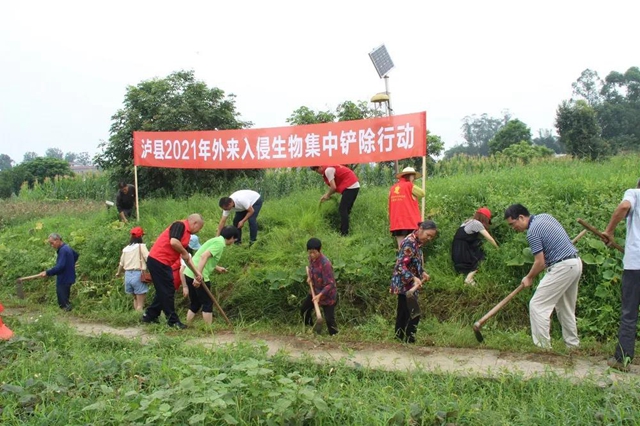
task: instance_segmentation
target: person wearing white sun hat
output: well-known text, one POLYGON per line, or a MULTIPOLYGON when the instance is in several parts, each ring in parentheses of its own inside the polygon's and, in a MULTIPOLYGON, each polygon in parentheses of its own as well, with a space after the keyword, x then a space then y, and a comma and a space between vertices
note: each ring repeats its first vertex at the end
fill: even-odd
POLYGON ((423 176, 412 167, 405 167, 402 171, 396 175, 398 181, 391 187, 389 195, 389 211, 390 231, 392 236, 396 238, 397 244, 399 249, 403 239, 417 229, 418 224, 421 220, 420 210, 418 204, 418 198, 425 195, 421 189, 414 185, 414 180, 423 176))

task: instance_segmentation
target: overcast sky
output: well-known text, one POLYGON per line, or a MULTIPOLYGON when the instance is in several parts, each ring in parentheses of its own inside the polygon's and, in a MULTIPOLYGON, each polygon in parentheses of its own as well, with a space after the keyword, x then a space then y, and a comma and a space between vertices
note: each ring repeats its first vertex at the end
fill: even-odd
POLYGON ((367 53, 384 43, 396 67, 389 73, 392 104, 395 114, 426 111, 428 130, 441 136, 448 148, 462 141, 460 127, 463 116, 486 113, 497 117, 504 108, 531 127, 534 136, 539 128, 553 128, 556 107, 571 96, 571 85, 585 68, 594 69, 603 77, 613 70, 623 72, 632 66, 640 66, 638 24, 640 1, 601 1, 545 0, 532 2, 504 1, 379 1, 271 1, 267 0, 223 1, 27 1, 9 0, 0 4, 0 150, 19 163, 28 150, 43 155, 48 147, 56 147, 66 152, 98 152, 98 142, 109 138, 110 117, 121 107, 127 86, 183 69, 193 69, 198 79, 237 96, 237 110, 257 128, 282 126, 296 108, 305 105, 313 109, 333 109, 344 100, 368 100, 377 92, 384 91, 384 81, 379 78, 367 53))

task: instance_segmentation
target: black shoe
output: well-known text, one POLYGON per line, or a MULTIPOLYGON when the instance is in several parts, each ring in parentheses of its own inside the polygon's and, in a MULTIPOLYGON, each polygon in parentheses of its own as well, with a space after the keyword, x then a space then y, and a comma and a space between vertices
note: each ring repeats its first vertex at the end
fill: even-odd
POLYGON ((617 370, 623 372, 629 372, 630 370, 629 364, 621 361, 619 361, 614 357, 612 357, 608 359, 607 364, 609 367, 617 370))
POLYGON ((169 326, 175 328, 180 329, 182 330, 187 328, 187 325, 184 324, 180 322, 175 322, 177 323, 169 324, 169 326))
POLYGON ((69 304, 61 308, 62 309, 67 312, 70 312, 72 310, 72 306, 69 302, 69 304))
POLYGON ((144 314, 141 318, 141 322, 146 323, 154 323, 158 324, 159 323, 159 319, 157 317, 155 318, 150 318, 145 315, 144 314))
POLYGON ((239 246, 240 245, 243 243, 240 241, 235 241, 234 244, 235 245, 239 246))

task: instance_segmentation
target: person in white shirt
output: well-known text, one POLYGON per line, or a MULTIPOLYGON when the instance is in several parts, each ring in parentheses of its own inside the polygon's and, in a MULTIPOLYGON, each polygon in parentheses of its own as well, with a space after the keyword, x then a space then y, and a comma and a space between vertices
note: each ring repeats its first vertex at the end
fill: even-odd
POLYGON ((613 213, 606 229, 602 234, 602 240, 608 244, 614 242, 614 231, 619 222, 626 218, 626 231, 625 250, 623 260, 623 266, 621 298, 621 310, 618 340, 614 356, 608 360, 608 366, 623 371, 628 371, 630 362, 634 359, 634 355, 638 317, 638 313, 640 305, 640 180, 638 180, 636 188, 625 191, 623 198, 613 213))
POLYGON ((250 245, 256 242, 258 233, 258 229, 257 218, 262 206, 263 199, 258 192, 250 190, 240 190, 233 193, 228 197, 221 197, 219 204, 223 211, 219 224, 216 236, 220 236, 220 233, 226 223, 227 219, 232 211, 235 213, 233 220, 233 226, 239 230, 239 236, 234 244, 241 244, 242 240, 242 229, 245 223, 249 221, 250 239, 250 245))
POLYGON ((142 240, 144 233, 142 227, 135 227, 130 231, 131 236, 129 245, 125 247, 122 251, 118 269, 115 277, 119 277, 122 271, 125 270, 125 293, 133 295, 133 306, 136 311, 142 311, 144 307, 148 285, 141 281, 141 274, 147 267, 146 262, 149 252, 142 240))

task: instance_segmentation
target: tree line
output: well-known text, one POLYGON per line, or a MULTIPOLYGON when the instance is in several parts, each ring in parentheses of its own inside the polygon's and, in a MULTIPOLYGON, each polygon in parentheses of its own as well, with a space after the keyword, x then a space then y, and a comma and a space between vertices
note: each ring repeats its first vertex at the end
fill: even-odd
MULTIPOLYGON (((557 137, 551 129, 539 129, 535 137, 526 124, 505 111, 498 118, 485 114, 467 116, 462 119, 461 134, 464 142, 444 152, 444 142, 439 136, 428 132, 428 161, 432 166, 443 153, 445 159, 461 154, 476 156, 500 155, 525 159, 564 153, 580 158, 597 159, 624 150, 640 150, 640 70, 635 66, 622 73, 613 70, 603 81, 594 70, 586 69, 573 84, 573 98, 561 102, 556 112, 555 128, 557 137)), ((113 183, 133 180, 133 131, 183 131, 216 129, 223 130, 250 128, 253 123, 242 120, 240 112, 236 110, 235 96, 215 87, 211 88, 196 79, 193 71, 177 71, 165 77, 146 80, 127 88, 122 108, 111 117, 110 138, 98 144, 101 151, 94 159, 95 165, 109 172, 113 183)), ((215 187, 212 183, 221 179, 228 180, 240 175, 259 177, 264 170, 193 170, 150 168, 140 168, 139 173, 140 194, 163 196, 187 196, 195 192, 207 192, 207 188, 215 187)), ((0 196, 18 192, 22 182, 49 177, 52 172, 68 173, 61 163, 91 164, 88 153, 64 153, 58 148, 49 148, 43 158, 32 152, 26 153, 23 162, 17 167, 6 154, 0 155, 0 196), (23 167, 10 175, 7 171, 23 167)), ((306 106, 298 107, 285 121, 291 125, 300 125, 364 119, 381 116, 383 111, 370 107, 366 101, 347 101, 337 104, 336 109, 314 110, 306 106)), ((413 158, 402 162, 417 168, 421 167, 421 158, 413 158)))

